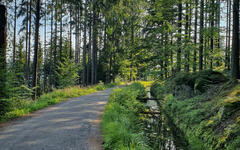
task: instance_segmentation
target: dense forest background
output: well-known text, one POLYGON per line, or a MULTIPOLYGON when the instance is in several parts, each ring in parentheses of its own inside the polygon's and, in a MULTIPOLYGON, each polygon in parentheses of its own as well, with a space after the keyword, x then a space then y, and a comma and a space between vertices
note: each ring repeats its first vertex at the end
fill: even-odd
POLYGON ((1 0, 0 7, 0 98, 7 98, 18 97, 18 99, 25 99, 31 97, 35 99, 42 94, 57 88, 63 88, 69 86, 80 85, 84 86, 88 85, 95 84, 101 81, 106 83, 113 82, 117 79, 132 80, 152 78, 167 78, 174 75, 179 72, 194 72, 208 69, 221 71, 225 70, 234 79, 239 78, 239 0, 117 0, 6 0, 1 0))

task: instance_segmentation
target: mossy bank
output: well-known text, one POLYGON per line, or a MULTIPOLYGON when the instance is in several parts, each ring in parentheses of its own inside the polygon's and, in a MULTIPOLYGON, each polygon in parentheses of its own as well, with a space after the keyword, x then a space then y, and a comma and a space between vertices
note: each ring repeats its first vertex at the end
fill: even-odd
POLYGON ((165 113, 176 127, 180 129, 188 143, 188 147, 185 149, 196 150, 202 150, 211 149, 215 150, 224 149, 235 150, 240 148, 240 84, 235 83, 228 81, 226 77, 222 73, 211 71, 210 70, 197 73, 181 73, 166 81, 156 82, 152 85, 151 90, 152 95, 161 101, 161 107, 165 113))

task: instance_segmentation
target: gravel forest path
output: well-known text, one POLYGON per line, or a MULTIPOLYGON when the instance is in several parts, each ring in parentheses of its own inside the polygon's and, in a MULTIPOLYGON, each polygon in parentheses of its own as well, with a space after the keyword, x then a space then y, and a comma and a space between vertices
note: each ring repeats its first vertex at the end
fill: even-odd
POLYGON ((73 98, 69 100, 47 108, 36 112, 30 115, 4 125, 0 129, 0 150, 102 150, 102 139, 100 131, 101 116, 103 112, 105 104, 107 103, 110 93, 113 89, 109 89, 104 91, 76 98, 73 98))

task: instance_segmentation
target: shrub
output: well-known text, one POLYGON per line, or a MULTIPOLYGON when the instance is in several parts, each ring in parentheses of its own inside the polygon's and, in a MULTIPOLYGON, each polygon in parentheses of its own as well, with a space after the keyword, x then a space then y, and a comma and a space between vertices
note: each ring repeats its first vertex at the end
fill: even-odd
POLYGON ((0 99, 0 118, 4 115, 9 111, 10 111, 10 110, 11 106, 10 108, 11 104, 8 100, 0 99))
POLYGON ((222 83, 227 81, 228 80, 222 73, 210 70, 206 70, 204 71, 200 71, 202 72, 195 73, 192 75, 194 80, 194 90, 197 91, 201 91, 199 92, 203 93, 208 89, 209 85, 222 83))
POLYGON ((206 70, 202 71, 194 73, 187 73, 183 72, 179 73, 174 77, 169 79, 164 86, 165 86, 166 92, 168 93, 170 92, 180 99, 189 98, 202 93, 206 92, 207 89, 211 88, 211 86, 216 84, 223 83, 227 81, 227 79, 222 73, 210 70, 206 70))
POLYGON ((59 62, 59 64, 57 68, 56 75, 57 73, 58 87, 58 88, 62 89, 66 87, 73 86, 75 85, 77 80, 78 80, 79 76, 78 75, 78 68, 75 64, 74 61, 66 59, 65 59, 61 62, 59 62))
POLYGON ((138 82, 136 82, 132 84, 131 83, 130 88, 131 88, 135 90, 136 92, 137 90, 137 99, 141 99, 146 97, 147 95, 147 93, 144 86, 140 83, 138 82))
POLYGON ((100 82, 96 87, 97 90, 104 90, 105 88, 104 83, 100 81, 100 82))
POLYGON ((194 80, 195 80, 192 75, 193 74, 189 73, 181 72, 182 73, 178 73, 174 79, 173 77, 174 86, 185 85, 186 85, 193 88, 194 86, 194 80))
POLYGON ((162 99, 164 96, 165 91, 164 87, 161 83, 157 82, 153 83, 150 89, 150 92, 153 97, 157 99, 162 99))

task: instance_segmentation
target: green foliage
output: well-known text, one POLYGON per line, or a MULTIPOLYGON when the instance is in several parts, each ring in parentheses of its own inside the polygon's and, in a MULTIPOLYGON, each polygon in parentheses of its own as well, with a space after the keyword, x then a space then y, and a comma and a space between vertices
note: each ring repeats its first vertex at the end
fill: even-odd
POLYGON ((143 86, 140 82, 136 82, 132 84, 131 83, 130 88, 132 88, 136 90, 138 94, 137 95, 137 99, 141 99, 146 97, 147 93, 145 89, 144 84, 143 86))
POLYGON ((17 87, 14 87, 10 89, 9 90, 11 94, 11 99, 22 100, 30 99, 32 95, 33 91, 33 90, 29 88, 24 85, 21 85, 17 87))
POLYGON ((222 73, 210 70, 206 70, 204 71, 200 71, 202 72, 192 74, 194 81, 195 82, 194 85, 195 90, 198 90, 203 93, 204 92, 205 92, 208 86, 209 85, 213 84, 217 84, 225 82, 228 80, 222 73))
MULTIPOLYGON (((162 106, 163 110, 175 126, 179 128, 184 134, 184 136, 188 141, 189 145, 188 149, 194 149, 199 150, 212 149, 216 150, 221 149, 236 149, 239 145, 240 129, 239 125, 240 119, 239 98, 240 94, 239 85, 235 85, 233 89, 226 81, 226 77, 220 73, 211 71, 203 71, 203 72, 191 74, 191 77, 185 74, 180 75, 174 80, 175 84, 184 84, 184 80, 188 81, 190 86, 194 80, 195 88, 197 84, 199 84, 198 80, 203 79, 207 81, 197 88, 202 87, 208 88, 200 95, 193 95, 192 97, 179 100, 179 99, 171 94, 165 95, 169 92, 161 92, 162 85, 158 83, 153 84, 151 90, 154 96, 163 96, 164 100, 162 106), (209 86, 209 85, 217 84, 219 86, 209 86), (160 89, 158 92, 158 87, 160 89)), ((167 85, 174 82, 166 82, 164 86, 167 87, 167 85)))
POLYGON ((222 73, 210 70, 204 70, 204 71, 193 73, 187 73, 183 72, 179 73, 174 77, 171 78, 167 80, 164 86, 165 86, 165 89, 167 89, 168 93, 172 93, 176 96, 184 98, 189 98, 202 93, 206 92, 207 89, 211 88, 211 86, 227 82, 228 80, 222 73))
POLYGON ((157 99, 161 99, 164 98, 165 92, 166 92, 164 87, 165 86, 160 83, 160 82, 157 82, 153 83, 150 89, 150 92, 153 97, 157 99))
POLYGON ((11 108, 10 109, 11 104, 8 100, 0 99, 0 118, 1 120, 1 116, 5 115, 11 108))
POLYGON ((103 117, 102 125, 102 129, 104 136, 104 148, 107 150, 146 150, 151 149, 147 144, 146 140, 141 130, 142 126, 141 121, 141 117, 139 112, 142 112, 145 107, 136 99, 139 91, 139 84, 135 84, 124 88, 118 88, 113 91, 110 96, 110 100, 105 109, 103 117))
POLYGON ((69 86, 73 86, 75 85, 78 78, 78 72, 77 74, 78 70, 77 67, 74 62, 75 61, 73 61, 69 59, 65 59, 63 62, 59 62, 59 64, 56 74, 57 74, 58 82, 58 88, 64 88, 69 86))
POLYGON ((96 87, 97 90, 104 90, 105 87, 103 82, 100 81, 100 82, 96 87))

